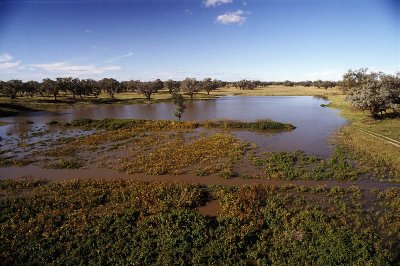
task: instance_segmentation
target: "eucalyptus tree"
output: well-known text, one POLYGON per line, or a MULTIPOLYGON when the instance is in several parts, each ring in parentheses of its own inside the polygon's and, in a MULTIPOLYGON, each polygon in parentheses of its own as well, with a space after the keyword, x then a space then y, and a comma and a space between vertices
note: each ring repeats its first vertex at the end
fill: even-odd
POLYGON ((177 81, 175 81, 171 79, 170 79, 164 82, 165 89, 166 88, 170 94, 174 94, 172 93, 177 92, 180 86, 179 82, 177 81))
POLYGON ((103 79, 99 81, 99 84, 104 91, 109 94, 111 98, 114 98, 115 94, 118 92, 120 87, 118 86, 120 85, 118 81, 112 78, 103 78, 103 79))
POLYGON ((97 99, 97 97, 101 92, 101 90, 95 89, 98 87, 96 81, 92 79, 84 79, 80 80, 80 86, 82 91, 84 95, 94 95, 97 99))
POLYGON ((41 84, 41 86, 42 90, 51 95, 53 95, 55 101, 57 100, 57 96, 59 93, 59 87, 57 84, 57 82, 48 78, 44 78, 41 84))
POLYGON ((126 88, 127 91, 132 92, 137 91, 139 90, 139 86, 140 82, 139 80, 128 80, 130 81, 126 81, 122 82, 126 88))
POLYGON ((368 72, 367 68, 354 71, 350 70, 343 75, 343 79, 341 83, 341 87, 345 91, 347 98, 353 106, 361 110, 368 110, 373 118, 377 118, 379 113, 385 111, 389 108, 396 108, 400 102, 400 76, 386 75, 380 72, 368 72))
POLYGON ((23 91, 28 94, 31 98, 39 91, 40 83, 36 81, 30 80, 32 81, 25 82, 23 85, 23 91))
POLYGON ((12 98, 10 99, 14 99, 17 97, 17 93, 22 91, 23 87, 23 82, 20 80, 10 80, 6 82, 3 82, 2 89, 2 93, 6 96, 12 98))
POLYGON ((162 89, 163 87, 164 86, 162 81, 158 79, 154 81, 142 82, 140 82, 138 88, 139 93, 145 95, 147 101, 150 102, 151 98, 151 95, 158 92, 158 90, 162 89))
POLYGON ((213 80, 210 78, 206 78, 201 81, 201 89, 207 92, 208 96, 210 92, 218 88, 219 86, 219 81, 215 80, 213 80))
POLYGON ((55 81, 59 92, 62 92, 66 94, 71 92, 70 86, 71 88, 71 82, 72 78, 70 77, 57 77, 55 81))
POLYGON ((193 98, 194 94, 198 92, 200 89, 200 85, 198 81, 194 78, 188 78, 188 77, 182 81, 180 87, 182 91, 189 95, 191 100, 193 100, 193 98))

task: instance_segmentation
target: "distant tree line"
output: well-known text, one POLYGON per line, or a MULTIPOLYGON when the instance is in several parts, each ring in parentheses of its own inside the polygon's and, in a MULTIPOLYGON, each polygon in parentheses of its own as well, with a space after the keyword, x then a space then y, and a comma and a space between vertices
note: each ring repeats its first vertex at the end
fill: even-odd
POLYGON ((168 80, 163 82, 159 79, 144 82, 139 80, 124 81, 120 82, 112 78, 104 78, 98 81, 91 79, 83 79, 68 77, 52 79, 47 78, 42 80, 42 82, 32 81, 25 82, 18 80, 0 81, 0 94, 13 99, 19 97, 49 96, 53 97, 55 101, 59 95, 70 95, 74 100, 78 96, 81 100, 85 97, 98 97, 103 92, 107 93, 113 99, 117 93, 126 92, 136 92, 144 95, 149 102, 152 95, 162 89, 166 89, 171 94, 179 92, 189 95, 191 99, 197 92, 204 91, 208 94, 212 91, 220 87, 224 87, 228 83, 218 80, 207 78, 200 81, 193 78, 187 78, 181 81, 168 80))
POLYGON ((238 89, 245 90, 252 90, 258 87, 277 86, 286 86, 290 87, 297 86, 312 87, 322 88, 326 89, 336 87, 339 83, 335 81, 325 81, 321 80, 313 81, 306 80, 308 81, 299 81, 297 82, 288 80, 284 81, 268 81, 268 82, 256 80, 246 80, 244 79, 236 82, 232 82, 231 85, 232 86, 238 89))
POLYGON ((350 70, 343 75, 343 79, 341 83, 341 87, 347 96, 347 98, 353 106, 361 110, 367 110, 373 118, 378 118, 380 113, 387 112, 389 108, 396 114, 400 108, 400 72, 395 75, 390 75, 379 72, 368 72, 368 69, 363 68, 358 70, 350 70))

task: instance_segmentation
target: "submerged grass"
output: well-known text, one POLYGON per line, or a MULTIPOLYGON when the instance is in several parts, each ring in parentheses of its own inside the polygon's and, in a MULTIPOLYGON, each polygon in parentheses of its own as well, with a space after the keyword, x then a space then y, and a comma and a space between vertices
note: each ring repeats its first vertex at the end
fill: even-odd
MULTIPOLYGON (((341 189, 324 187, 312 190, 294 186, 280 187, 258 186, 229 187, 188 185, 164 183, 146 183, 127 181, 74 181, 40 185, 31 191, 15 198, 0 198, 0 259, 4 265, 29 263, 36 264, 61 264, 66 265, 93 264, 188 265, 214 264, 245 265, 250 261, 262 265, 303 265, 312 262, 318 265, 397 265, 400 261, 399 247, 400 241, 400 205, 398 188, 375 192, 361 190, 356 187, 341 189), (210 199, 217 200, 221 206, 220 215, 217 219, 200 215, 196 210, 210 199)), ((9 186, 14 181, 7 181, 9 186)))
POLYGON ((202 175, 219 172, 226 177, 229 177, 230 167, 233 163, 241 159, 247 146, 232 136, 225 134, 217 134, 210 136, 201 136, 193 140, 181 134, 178 134, 168 141, 162 143, 147 152, 139 147, 135 147, 128 156, 119 159, 117 168, 130 173, 141 172, 153 175, 174 174, 174 175, 181 174, 191 170, 202 175))
POLYGON ((260 130, 294 130, 296 127, 290 124, 278 122, 270 120, 260 120, 253 122, 247 122, 231 120, 224 120, 204 121, 200 122, 196 121, 187 121, 181 122, 165 120, 154 120, 132 119, 105 119, 101 120, 85 119, 81 119, 77 120, 73 120, 69 125, 86 129, 102 129, 106 130, 127 129, 159 130, 184 129, 192 129, 200 127, 211 128, 239 129, 260 130))
POLYGON ((306 155, 303 151, 289 152, 267 152, 260 155, 253 153, 249 154, 249 160, 254 166, 261 167, 264 173, 260 178, 274 179, 297 180, 301 179, 306 180, 356 180, 360 178, 363 173, 363 171, 354 165, 352 161, 340 147, 336 147, 334 150, 332 155, 327 159, 323 159, 306 155))

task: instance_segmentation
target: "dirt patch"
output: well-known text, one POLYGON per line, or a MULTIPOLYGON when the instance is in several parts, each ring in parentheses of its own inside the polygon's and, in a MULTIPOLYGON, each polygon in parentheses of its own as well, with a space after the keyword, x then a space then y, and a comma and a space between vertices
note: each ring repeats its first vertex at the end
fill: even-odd
POLYGON ((197 211, 201 214, 205 216, 212 217, 218 217, 221 211, 221 207, 220 202, 219 200, 212 200, 214 201, 207 202, 206 205, 202 206, 197 208, 197 211))

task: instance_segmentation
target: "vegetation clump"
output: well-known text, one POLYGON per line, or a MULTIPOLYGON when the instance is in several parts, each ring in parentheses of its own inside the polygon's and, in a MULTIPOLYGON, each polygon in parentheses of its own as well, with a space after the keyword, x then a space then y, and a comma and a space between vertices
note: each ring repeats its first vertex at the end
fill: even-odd
POLYGON ((350 70, 343 76, 342 86, 347 96, 347 98, 353 106, 361 110, 368 110, 373 118, 378 118, 378 114, 386 111, 391 108, 392 110, 397 111, 400 105, 400 74, 394 75, 385 75, 387 74, 373 72, 367 73, 367 68, 354 71, 350 70))
POLYGON ((260 120, 253 122, 246 122, 230 120, 217 120, 215 121, 207 121, 203 122, 203 125, 208 128, 218 128, 235 129, 239 129, 262 130, 292 130, 296 128, 296 127, 290 124, 284 123, 268 120, 260 120))
POLYGON ((246 145, 232 136, 224 134, 216 134, 211 136, 201 136, 193 140, 188 139, 181 135, 177 135, 170 140, 162 143, 158 146, 148 152, 138 149, 132 150, 130 154, 124 157, 119 160, 117 168, 131 173, 142 172, 153 175, 174 174, 182 174, 192 169, 198 173, 200 168, 202 175, 219 172, 234 162, 239 160, 243 155, 246 148, 246 145))
POLYGON ((260 167, 264 172, 266 178, 271 179, 277 179, 296 180, 300 179, 309 180, 325 180, 329 179, 344 180, 356 180, 360 178, 363 172, 362 170, 355 167, 342 148, 336 147, 334 150, 332 155, 326 160, 312 156, 306 155, 303 151, 289 152, 268 152, 264 153, 260 156, 258 156, 253 153, 249 155, 249 159, 254 166, 260 167))
POLYGON ((193 121, 185 121, 177 123, 176 121, 160 120, 127 119, 105 119, 101 120, 85 119, 81 119, 70 122, 71 126, 80 127, 86 129, 103 129, 107 130, 124 129, 141 128, 149 130, 164 129, 172 129, 183 128, 192 129, 200 127, 213 128, 240 129, 265 130, 291 130, 296 129, 294 125, 268 120, 260 120, 253 122, 247 122, 231 120, 201 121, 203 122, 193 121))

